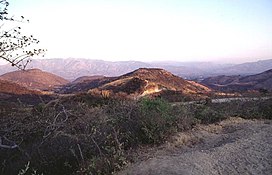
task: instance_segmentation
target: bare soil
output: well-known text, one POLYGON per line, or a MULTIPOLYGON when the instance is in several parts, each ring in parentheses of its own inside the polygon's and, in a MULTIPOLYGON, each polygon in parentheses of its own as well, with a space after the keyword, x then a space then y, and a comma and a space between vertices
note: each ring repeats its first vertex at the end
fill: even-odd
POLYGON ((263 175, 272 175, 272 120, 246 120, 239 118, 231 118, 216 124, 206 125, 200 125, 194 128, 192 131, 184 133, 179 133, 168 143, 156 149, 146 149, 145 153, 140 154, 138 161, 136 163, 129 165, 124 171, 117 173, 121 175, 190 175, 194 174, 207 175, 226 175, 230 174, 234 175, 238 174, 263 175))

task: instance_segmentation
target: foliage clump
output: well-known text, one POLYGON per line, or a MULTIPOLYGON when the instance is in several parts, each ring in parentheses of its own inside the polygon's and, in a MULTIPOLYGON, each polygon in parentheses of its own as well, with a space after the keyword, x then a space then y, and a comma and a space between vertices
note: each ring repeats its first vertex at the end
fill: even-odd
POLYGON ((272 100, 246 101, 238 101, 230 103, 194 103, 175 105, 161 99, 149 99, 145 98, 137 101, 131 100, 116 100, 109 98, 99 98, 85 94, 80 94, 73 97, 67 97, 55 100, 48 103, 41 103, 34 106, 30 106, 13 103, 11 108, 6 105, 0 108, 0 132, 2 144, 13 146, 17 145, 16 149, 8 149, 0 148, 0 161, 1 165, 0 174, 17 174, 29 161, 32 168, 39 174, 111 174, 121 169, 133 160, 129 153, 144 146, 154 146, 163 143, 175 133, 181 131, 190 129, 195 125, 199 123, 212 123, 220 121, 228 117, 261 118, 271 119, 272 107, 271 109, 272 100))

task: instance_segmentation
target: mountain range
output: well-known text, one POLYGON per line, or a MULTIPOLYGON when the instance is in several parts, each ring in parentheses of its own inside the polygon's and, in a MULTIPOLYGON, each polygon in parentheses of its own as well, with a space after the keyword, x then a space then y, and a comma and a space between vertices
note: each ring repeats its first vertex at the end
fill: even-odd
POLYGON ((43 91, 53 91, 59 94, 74 94, 82 92, 91 93, 95 95, 127 97, 137 98, 143 96, 158 96, 165 97, 174 101, 173 99, 179 97, 201 97, 199 98, 206 97, 214 93, 214 91, 225 92, 245 92, 255 90, 265 92, 272 92, 272 69, 258 74, 245 76, 237 75, 228 76, 224 75, 206 78, 200 83, 193 81, 187 80, 175 75, 170 72, 163 69, 155 68, 140 68, 123 75, 114 77, 98 76, 86 76, 80 77, 75 80, 70 82, 54 74, 36 69, 31 69, 24 71, 13 71, 0 76, 0 94, 15 94, 19 95, 24 94, 49 94, 43 91))
MULTIPOLYGON (((0 76, 0 95, 1 99, 16 97, 15 99, 20 95, 55 95, 56 94, 44 92, 50 90, 55 90, 55 93, 60 94, 66 93, 67 94, 76 94, 82 92, 88 93, 105 97, 112 97, 131 98, 135 99, 144 96, 164 96, 168 99, 182 99, 185 97, 196 97, 200 98, 205 97, 211 92, 211 89, 196 82, 186 80, 171 73, 165 70, 157 68, 140 68, 129 73, 116 77, 94 76, 88 76, 80 77, 74 81, 70 82, 56 75, 37 69, 32 69, 24 71, 13 71, 0 76), (12 96, 13 93, 16 96, 12 96)), ((34 98, 28 98, 37 100, 38 96, 34 96, 34 98)))
POLYGON ((272 92, 272 69, 271 69, 264 72, 258 74, 246 76, 234 75, 236 76, 227 76, 223 75, 219 76, 211 77, 204 79, 201 83, 215 90, 222 91, 231 92, 229 91, 236 92, 254 90, 259 90, 268 91, 272 92))
MULTIPOLYGON (((186 79, 198 79, 203 77, 207 77, 221 75, 248 75, 260 73, 267 70, 272 69, 272 59, 266 60, 262 60, 255 62, 251 62, 240 64, 220 64, 208 62, 149 62, 129 61, 125 61, 113 62, 100 60, 80 59, 73 58, 67 59, 33 59, 31 63, 28 66, 28 68, 37 68, 55 74, 68 80, 72 81, 79 77, 86 76, 91 76, 100 75, 110 77, 114 77, 122 75, 135 70, 139 68, 161 68, 166 70, 174 74, 182 77, 186 79)), ((0 75, 9 72, 17 70, 9 65, 0 65, 0 75)))

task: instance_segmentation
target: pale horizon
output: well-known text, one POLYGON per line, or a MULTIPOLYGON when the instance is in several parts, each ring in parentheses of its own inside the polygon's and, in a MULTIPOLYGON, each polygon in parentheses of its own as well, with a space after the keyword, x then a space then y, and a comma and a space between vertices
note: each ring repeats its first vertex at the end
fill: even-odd
POLYGON ((155 61, 204 62, 235 63, 251 62, 268 59, 272 59, 272 2, 268 0, 259 0, 261 1, 248 0, 232 1, 234 0, 180 1, 176 0, 140 1, 107 0, 103 1, 86 0, 70 1, 65 1, 61 0, 57 1, 11 0, 9 8, 9 15, 24 16, 31 21, 29 24, 23 24, 23 29, 28 33, 32 34, 41 41, 40 47, 47 49, 46 58, 85 58, 109 61, 126 61, 130 60, 146 62, 155 61))
MULTIPOLYGON (((195 60, 190 61, 186 61, 168 60, 162 60, 152 61, 134 60, 113 60, 99 59, 81 58, 70 58, 72 57, 66 58, 46 58, 48 57, 43 58, 37 57, 39 58, 34 58, 31 60, 48 60, 53 59, 51 60, 58 59, 83 59, 92 60, 101 61, 118 62, 136 62, 151 63, 149 64, 156 63, 162 63, 167 62, 172 63, 176 62, 183 63, 206 63, 223 64, 221 65, 228 64, 232 64, 236 65, 246 63, 250 63, 262 61, 269 60, 271 60, 272 58, 270 59, 260 59, 244 61, 237 62, 231 61, 232 62, 214 61, 205 60, 199 61, 193 61, 195 60)), ((9 63, 8 62, 4 60, 0 60, 0 65, 9 65, 9 63)))

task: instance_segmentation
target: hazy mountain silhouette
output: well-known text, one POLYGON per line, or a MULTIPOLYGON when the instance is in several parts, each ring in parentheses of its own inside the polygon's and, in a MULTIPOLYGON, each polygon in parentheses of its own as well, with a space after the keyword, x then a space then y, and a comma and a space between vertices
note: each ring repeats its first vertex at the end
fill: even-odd
POLYGON ((262 89, 265 90, 272 91, 272 69, 269 70, 258 74, 246 76, 219 76, 207 78, 201 82, 211 88, 221 91, 239 91, 258 90, 262 89))
POLYGON ((262 60, 255 62, 249 62, 241 64, 235 65, 234 65, 216 70, 214 70, 215 75, 216 74, 233 75, 249 75, 261 73, 268 70, 272 69, 272 59, 267 59, 269 60, 262 60))
MULTIPOLYGON (((202 77, 206 77, 220 75, 248 75, 260 73, 267 70, 272 69, 272 59, 268 60, 263 60, 255 62, 251 62, 240 64, 220 64, 208 62, 175 62, 171 61, 157 62, 151 62, 147 63, 138 61, 124 61, 114 62, 98 60, 82 59, 35 59, 30 63, 28 68, 37 68, 57 75, 69 80, 74 80, 79 77, 85 76, 104 75, 102 76, 112 77, 119 76, 137 69, 145 67, 146 68, 161 68, 166 70, 176 75, 180 76, 184 78, 191 79, 202 77)), ((12 71, 17 70, 9 65, 0 65, 0 75, 12 71)))
POLYGON ((86 76, 88 76, 101 75, 110 77, 115 76, 119 76, 126 73, 134 70, 140 67, 147 67, 151 66, 147 63, 146 63, 135 61, 112 62, 99 60, 79 59, 35 59, 37 60, 33 60, 29 66, 34 68, 38 68, 45 71, 53 73, 64 78, 68 80, 74 80, 79 77, 86 76))

